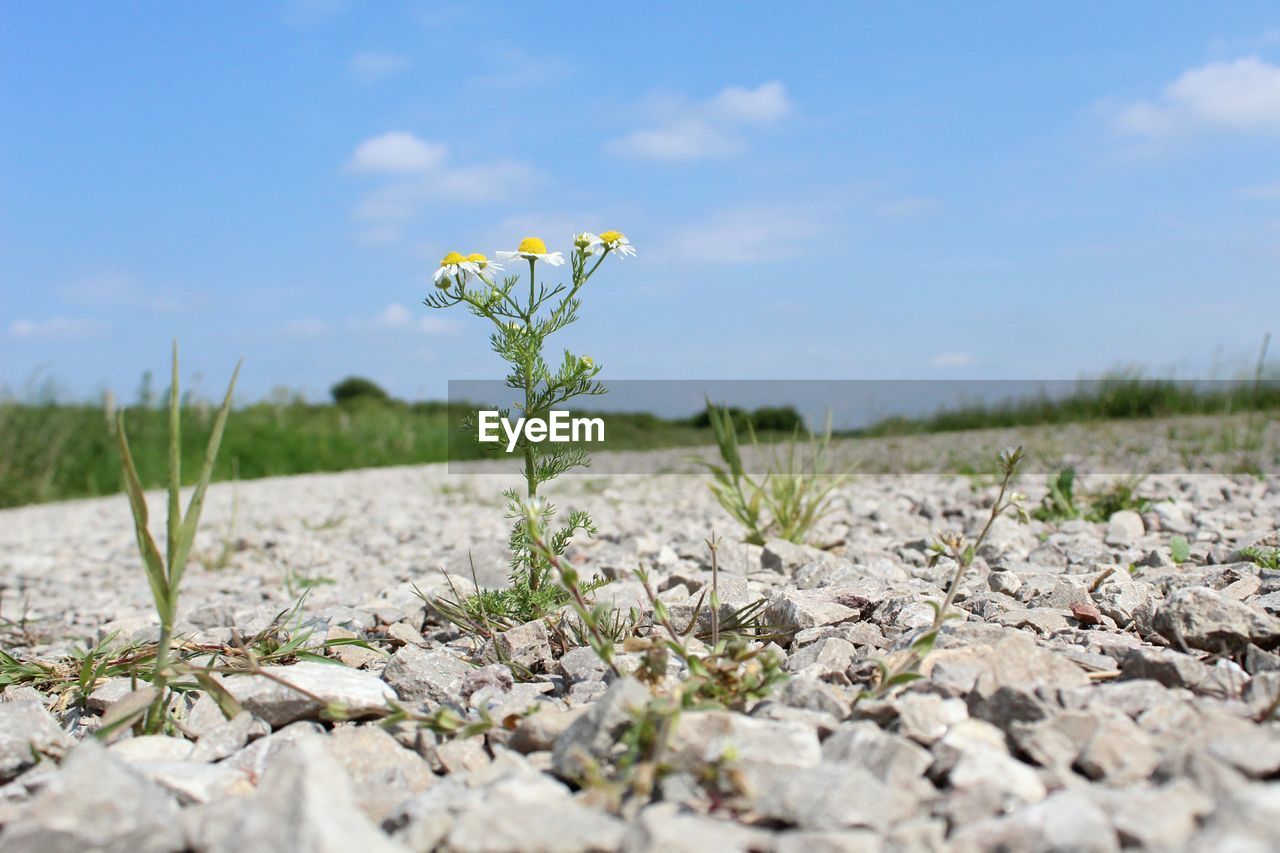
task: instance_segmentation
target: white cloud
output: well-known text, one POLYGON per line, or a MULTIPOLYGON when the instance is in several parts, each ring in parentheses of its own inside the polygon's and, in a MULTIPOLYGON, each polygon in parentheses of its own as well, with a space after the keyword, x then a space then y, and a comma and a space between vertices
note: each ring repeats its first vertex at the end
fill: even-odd
POLYGON ((1209 44, 1209 51, 1218 54, 1239 53, 1259 50, 1280 45, 1280 28, 1273 27, 1265 30, 1255 35, 1240 37, 1227 37, 1219 36, 1212 39, 1209 44))
POLYGON ((357 147, 349 162, 351 171, 395 175, 395 179, 368 192, 354 209, 354 218, 372 224, 355 235, 356 241, 368 245, 386 245, 397 242, 402 235, 404 224, 429 202, 442 200, 452 203, 484 203, 501 201, 528 191, 538 182, 539 176, 528 164, 514 159, 455 165, 449 162, 447 147, 443 144, 428 142, 406 132, 391 132, 365 141, 357 147))
POLYGON ((768 125, 779 121, 791 112, 792 106, 783 84, 773 80, 754 89, 738 87, 728 87, 723 90, 712 100, 711 105, 715 112, 730 121, 743 123, 768 125))
POLYGON ((391 303, 386 306, 380 314, 371 321, 357 324, 361 327, 385 330, 415 331, 433 335, 453 334, 461 328, 458 323, 431 313, 431 309, 419 306, 418 311, 411 310, 398 303, 391 303))
POLYGON ((98 320, 57 316, 46 320, 37 321, 24 318, 16 320, 10 324, 8 331, 10 336, 17 339, 36 341, 79 341, 96 337, 106 332, 109 326, 98 320))
POLYGON ((283 336, 298 339, 313 339, 322 337, 330 332, 329 324, 319 318, 311 317, 304 317, 285 324, 280 331, 283 336))
POLYGON ((683 264, 748 264, 781 260, 801 254, 832 230, 831 210, 825 206, 777 205, 761 205, 752 207, 738 207, 716 213, 701 221, 685 224, 664 237, 658 238, 648 256, 656 262, 683 264))
POLYGON ((290 0, 285 5, 285 21, 293 26, 306 27, 313 26, 328 22, 342 14, 349 4, 349 0, 290 0))
POLYGON ((134 277, 118 271, 107 271, 79 279, 56 287, 55 291, 62 300, 77 305, 134 305, 140 297, 140 290, 134 277))
POLYGON ((386 306, 375 322, 389 328, 401 328, 410 324, 413 318, 413 314, 405 306, 395 303, 386 306))
POLYGON ((1115 118, 1115 126, 1119 131, 1142 136, 1166 137, 1200 130, 1280 132, 1280 68, 1254 56, 1233 61, 1212 63, 1186 71, 1166 87, 1158 99, 1135 103, 1122 110, 1115 118))
POLYGON ((484 72, 468 81, 472 85, 506 92, 541 88, 559 82, 572 72, 572 67, 562 59, 548 54, 533 54, 518 48, 506 48, 490 52, 486 57, 484 72))
POLYGON ((348 65, 348 70, 351 75, 365 82, 375 82, 406 71, 412 65, 406 57, 397 54, 380 52, 364 51, 354 55, 348 65))
POLYGON ((54 286, 52 290, 62 303, 77 309, 91 309, 98 312, 128 309, 156 314, 176 314, 199 309, 208 305, 213 301, 210 293, 195 288, 171 286, 157 287, 145 286, 136 276, 116 270, 107 270, 54 286))
POLYGON ((1257 200, 1280 199, 1280 181, 1275 183, 1263 184, 1243 188, 1236 193, 1240 198, 1257 200))
POLYGON ((974 365, 975 357, 970 353, 962 351, 953 351, 939 354, 930 359, 929 364, 935 368, 948 369, 958 369, 974 365))
POLYGON ((876 209, 877 214, 884 218, 897 219, 928 215, 938 212, 942 206, 941 202, 936 198, 923 196, 893 199, 880 204, 876 209))
MULTIPOLYGON (((363 220, 387 222, 402 222, 410 218, 426 203, 433 200, 444 200, 457 203, 471 203, 499 201, 529 189, 536 183, 536 175, 529 165, 515 161, 501 160, 488 163, 435 169, 420 178, 398 181, 382 186, 366 195, 356 207, 356 217, 363 220)), ((385 232, 375 237, 386 237, 385 232)))
POLYGON ((766 126, 776 124, 792 112, 793 106, 782 83, 773 80, 755 88, 727 87, 708 101, 690 102, 684 99, 666 100, 656 111, 655 121, 649 126, 638 129, 608 143, 607 150, 616 155, 666 161, 684 161, 733 155, 746 149, 748 143, 743 129, 748 126, 766 126))
POLYGON ((688 119, 674 122, 662 127, 635 131, 609 144, 612 153, 646 159, 670 161, 683 161, 736 154, 745 149, 745 142, 739 137, 702 120, 688 119))
POLYGON ((397 174, 413 174, 427 172, 441 165, 447 157, 447 147, 442 144, 427 142, 408 132, 392 131, 369 139, 359 144, 351 157, 349 168, 355 172, 397 174))

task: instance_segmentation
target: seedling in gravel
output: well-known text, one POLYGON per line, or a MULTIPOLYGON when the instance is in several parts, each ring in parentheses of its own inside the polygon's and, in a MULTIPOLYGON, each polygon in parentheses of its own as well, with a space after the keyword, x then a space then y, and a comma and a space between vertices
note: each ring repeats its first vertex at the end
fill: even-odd
MULTIPOLYGON (((498 409, 501 417, 546 418, 551 410, 577 398, 604 394, 605 388, 597 379, 601 369, 590 357, 565 351, 562 362, 553 368, 544 354, 547 339, 579 319, 580 293, 607 257, 635 255, 628 239, 616 230, 575 235, 569 257, 570 283, 551 286, 537 280, 538 270, 565 265, 563 253, 549 251, 541 238, 525 237, 514 251, 496 253, 499 259, 528 265, 527 289, 520 286, 520 275, 496 277, 504 269, 481 254, 447 253, 433 277, 438 289, 424 303, 438 310, 460 306, 492 324, 489 347, 508 364, 506 386, 521 396, 512 406, 498 409)), ((548 599, 544 593, 551 570, 548 559, 535 548, 530 538, 526 504, 538 506, 537 523, 545 530, 557 513, 547 501, 532 504, 539 496, 539 488, 572 468, 590 465, 586 450, 572 445, 530 441, 523 431, 515 445, 521 456, 524 488, 504 491, 513 525, 509 541, 512 557, 511 590, 482 602, 489 616, 528 621, 565 602, 564 591, 559 589, 548 599)), ((571 512, 564 525, 547 537, 548 551, 559 556, 577 532, 595 535, 596 527, 586 512, 571 512)), ((479 601, 460 602, 470 618, 478 615, 479 601)))
POLYGON ((654 611, 655 632, 654 636, 628 644, 629 649, 645 651, 646 659, 641 671, 645 679, 656 686, 664 680, 668 655, 673 656, 683 663, 689 676, 671 691, 682 709, 726 708, 741 710, 766 697, 786 677, 776 656, 763 648, 748 635, 730 632, 721 637, 719 626, 715 627, 716 641, 704 650, 696 651, 691 648, 689 637, 697 623, 700 607, 695 609, 693 620, 685 631, 677 630, 666 606, 654 592, 647 572, 638 569, 636 574, 654 611))
MULTIPOLYGON (((676 627, 665 604, 657 597, 647 572, 638 568, 635 573, 653 610, 652 625, 636 627, 621 645, 625 651, 643 653, 633 676, 648 685, 653 695, 618 739, 624 750, 607 766, 591 764, 583 768, 582 786, 601 792, 614 810, 629 796, 648 802, 666 769, 661 759, 671 730, 683 711, 714 708, 744 710, 768 695, 786 676, 777 657, 763 647, 759 637, 726 629, 713 616, 712 631, 717 640, 709 647, 691 641, 701 614, 701 598, 684 630, 676 627), (683 664, 685 678, 674 681, 668 677, 668 662, 673 656, 683 664)), ((581 591, 577 571, 554 552, 540 531, 538 506, 526 509, 530 544, 544 557, 568 596, 586 642, 615 677, 622 677, 616 654, 616 636, 610 629, 611 608, 589 604, 581 591)), ((759 609, 753 605, 738 612, 747 614, 731 620, 733 628, 758 625, 754 614, 759 609)), ((705 783, 715 787, 721 774, 713 771, 705 783)), ((715 561, 716 539, 707 540, 715 561)), ((713 607, 718 605, 718 589, 712 588, 713 607)))
POLYGON ((910 645, 892 661, 877 661, 878 679, 874 685, 860 694, 859 699, 880 699, 899 688, 923 677, 918 669, 934 647, 940 630, 946 621, 957 616, 951 609, 964 579, 997 518, 1011 512, 1023 523, 1028 517, 1021 503, 1023 496, 1010 490, 1010 486, 1023 457, 1022 448, 1004 450, 998 459, 1002 479, 988 519, 976 540, 969 542, 961 533, 944 530, 930 547, 929 567, 935 566, 943 559, 951 559, 955 565, 943 602, 929 602, 935 614, 930 626, 911 641, 910 645))
POLYGON ((172 374, 169 398, 168 508, 166 550, 162 555, 148 527, 149 515, 143 488, 130 450, 123 411, 117 414, 116 433, 122 460, 124 482, 134 520, 136 537, 160 622, 160 635, 156 651, 153 684, 160 693, 148 715, 146 727, 150 732, 158 729, 165 701, 164 691, 181 581, 197 531, 204 500, 224 431, 240 366, 236 366, 214 424, 203 463, 185 514, 180 508, 181 470, 181 406, 179 386, 178 347, 175 340, 172 352, 172 374))
MULTIPOLYGON (((798 543, 805 542, 815 526, 831 508, 832 493, 847 478, 831 470, 825 459, 831 439, 831 420, 829 416, 822 434, 802 440, 798 427, 783 450, 771 445, 768 468, 760 478, 749 476, 743 461, 737 430, 730 409, 717 407, 707 402, 707 414, 724 465, 705 463, 714 478, 710 488, 722 507, 746 529, 745 542, 760 545, 775 537, 798 543)), ((759 457, 762 451, 750 419, 745 423, 754 454, 759 457)))
POLYGON ((1241 550, 1241 555, 1244 559, 1257 565, 1262 568, 1272 570, 1280 570, 1280 548, 1262 548, 1251 546, 1241 550))
POLYGON ((1150 500, 1138 495, 1137 491, 1141 483, 1141 478, 1128 478, 1117 481, 1100 490, 1079 496, 1075 495, 1076 471, 1068 466, 1048 481, 1049 491, 1033 514, 1037 520, 1056 522, 1075 519, 1082 519, 1093 522, 1105 522, 1116 512, 1123 510, 1146 511, 1150 508, 1150 500))
POLYGON ((1174 563, 1180 565, 1190 560, 1191 554, 1190 544, 1185 536, 1178 535, 1171 538, 1170 543, 1170 555, 1174 563))

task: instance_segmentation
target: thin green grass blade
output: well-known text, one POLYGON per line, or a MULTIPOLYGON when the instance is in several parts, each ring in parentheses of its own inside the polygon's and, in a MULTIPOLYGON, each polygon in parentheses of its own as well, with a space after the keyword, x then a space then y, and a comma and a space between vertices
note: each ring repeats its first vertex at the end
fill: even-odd
POLYGON ((178 344, 176 338, 173 342, 172 355, 172 374, 170 390, 169 410, 168 507, 166 553, 169 567, 173 567, 181 519, 180 495, 181 479, 181 447, 180 432, 178 344))
POLYGON ((215 701, 225 717, 230 720, 240 713, 244 709, 227 688, 210 673, 197 670, 194 675, 200 685, 215 701))
POLYGON ((123 411, 117 414, 116 434, 121 455, 124 485, 128 496, 135 524, 135 533, 157 609, 161 612, 168 612, 169 594, 170 587, 163 558, 148 528, 149 520, 145 497, 129 447, 124 420, 123 411))
POLYGON ((234 390, 243 361, 242 359, 235 368, 222 404, 218 412, 208 444, 202 468, 178 535, 178 544, 170 570, 171 582, 175 590, 185 569, 186 562, 195 537, 206 491, 209 484, 231 406, 234 390))
POLYGON ((95 734, 100 740, 107 741, 117 730, 130 726, 140 721, 162 696, 162 690, 150 685, 144 685, 113 703, 103 714, 101 724, 95 734))

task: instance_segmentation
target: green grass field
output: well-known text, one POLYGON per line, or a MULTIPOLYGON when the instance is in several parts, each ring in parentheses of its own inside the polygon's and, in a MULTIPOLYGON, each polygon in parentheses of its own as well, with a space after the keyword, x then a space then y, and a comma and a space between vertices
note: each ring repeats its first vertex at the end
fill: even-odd
MULTIPOLYGON (((214 480, 240 479, 396 465, 417 464, 481 456, 463 431, 451 423, 446 404, 368 400, 336 405, 258 403, 232 411, 215 470, 214 480)), ((109 420, 101 406, 0 402, 0 507, 117 493, 121 490, 121 466, 109 420)), ((646 415, 610 415, 605 449, 643 449, 709 443, 709 431, 646 415)), ((163 485, 166 469, 166 413, 159 408, 133 406, 125 411, 126 428, 144 486, 151 488, 163 485)), ((183 471, 195 478, 215 413, 207 406, 183 407, 183 471)))
MULTIPOLYGON (((213 479, 243 479, 481 457, 479 449, 460 428, 462 405, 453 411, 443 402, 407 403, 393 399, 361 398, 338 404, 263 402, 236 409, 231 416, 213 479)), ((917 419, 888 419, 843 436, 882 436, 1117 419, 1280 411, 1280 386, 1272 380, 1197 386, 1182 382, 1122 377, 1083 386, 1074 394, 1056 398, 1034 398, 955 408, 917 419)), ((118 493, 121 489, 121 469, 109 418, 103 407, 34 401, 0 401, 0 507, 118 493)), ((608 415, 607 441, 595 450, 636 450, 711 444, 713 439, 704 415, 674 421, 643 413, 608 415)), ((144 485, 150 488, 164 485, 167 436, 164 410, 157 403, 127 407, 126 426, 144 485)), ((211 406, 184 405, 183 469, 194 478, 213 422, 211 406)), ((762 441, 791 434, 779 426, 799 416, 784 407, 758 410, 762 441)))

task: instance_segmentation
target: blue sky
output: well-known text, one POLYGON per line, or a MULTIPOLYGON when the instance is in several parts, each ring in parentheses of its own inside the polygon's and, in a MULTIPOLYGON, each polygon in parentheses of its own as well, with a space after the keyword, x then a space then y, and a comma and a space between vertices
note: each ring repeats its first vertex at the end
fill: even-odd
POLYGON ((1069 378, 1132 363, 1195 377, 1244 363, 1280 317, 1280 18, 1274 3, 1201 3, 951 4, 387 4, 304 0, 279 3, 0 3, 0 384, 19 392, 34 376, 52 376, 73 397, 111 388, 130 398, 144 369, 163 370, 170 336, 181 338, 187 372, 212 396, 242 354, 246 400, 284 385, 320 398, 338 377, 364 373, 404 397, 443 396, 448 379, 498 375, 476 320, 420 306, 438 259, 448 249, 493 252, 534 233, 563 250, 573 230, 625 230, 640 251, 592 280, 583 316, 562 343, 594 356, 611 378, 1069 378))

